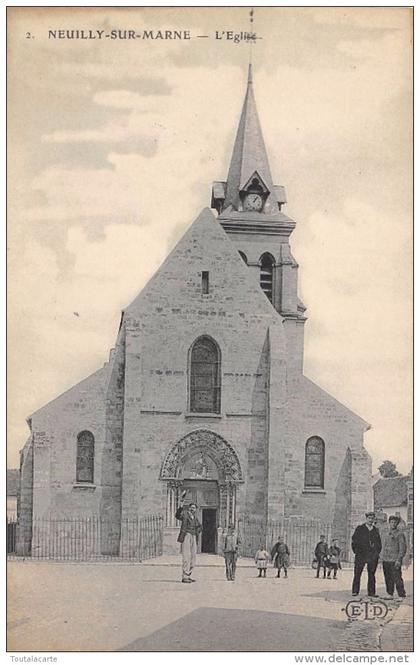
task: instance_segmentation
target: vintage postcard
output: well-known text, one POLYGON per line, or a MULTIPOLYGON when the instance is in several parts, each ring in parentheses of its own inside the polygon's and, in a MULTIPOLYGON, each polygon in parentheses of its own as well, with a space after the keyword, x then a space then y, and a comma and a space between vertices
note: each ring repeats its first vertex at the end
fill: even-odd
POLYGON ((362 652, 399 652, 384 662, 407 662, 413 651, 412 224, 412 7, 105 7, 9 7, 7 12, 8 144, 8 451, 7 461, 8 652, 234 652, 333 653, 362 652))

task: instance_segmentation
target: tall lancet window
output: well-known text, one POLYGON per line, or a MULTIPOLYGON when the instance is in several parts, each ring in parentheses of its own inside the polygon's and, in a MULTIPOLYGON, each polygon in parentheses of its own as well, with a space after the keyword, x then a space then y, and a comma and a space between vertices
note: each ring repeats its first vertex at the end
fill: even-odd
POLYGON ((273 278, 274 260, 271 254, 266 253, 261 256, 260 263, 260 285, 262 289, 270 301, 273 302, 273 278))
POLYGON ((94 435, 89 431, 86 430, 79 433, 77 437, 77 448, 76 471, 76 482, 81 482, 94 483, 94 435))
POLYGON ((221 354, 218 345, 209 337, 204 336, 197 339, 192 346, 190 353, 190 412, 215 413, 220 413, 221 394, 220 375, 221 354))
POLYGON ((305 488, 310 489, 324 489, 324 484, 325 451, 325 445, 323 440, 317 436, 313 436, 307 440, 305 452, 305 488))

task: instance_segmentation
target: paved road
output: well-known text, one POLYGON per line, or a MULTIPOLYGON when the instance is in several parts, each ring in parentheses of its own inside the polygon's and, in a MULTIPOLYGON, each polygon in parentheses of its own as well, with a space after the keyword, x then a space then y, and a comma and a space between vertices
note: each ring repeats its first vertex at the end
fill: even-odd
POLYGON ((289 650, 294 651, 325 651, 334 650, 336 641, 343 627, 335 621, 276 612, 202 607, 194 610, 180 619, 148 636, 135 640, 120 650, 127 651, 277 651, 289 650))
POLYGON ((396 612, 393 620, 385 625, 380 637, 380 644, 381 650, 386 652, 397 651, 412 651, 414 646, 413 619, 413 605, 411 596, 406 604, 402 604, 396 612))
POLYGON ((294 569, 289 572, 289 579, 275 579, 271 568, 268 579, 258 579, 254 568, 240 566, 235 583, 225 581, 223 568, 215 566, 196 568, 196 584, 184 585, 179 581, 179 567, 106 563, 93 564, 12 562, 9 566, 8 593, 8 650, 35 651, 68 651, 223 650, 323 650, 346 650, 351 651, 379 649, 379 635, 383 626, 378 622, 349 622, 342 610, 350 598, 351 571, 342 571, 338 581, 317 580, 310 569, 294 569))

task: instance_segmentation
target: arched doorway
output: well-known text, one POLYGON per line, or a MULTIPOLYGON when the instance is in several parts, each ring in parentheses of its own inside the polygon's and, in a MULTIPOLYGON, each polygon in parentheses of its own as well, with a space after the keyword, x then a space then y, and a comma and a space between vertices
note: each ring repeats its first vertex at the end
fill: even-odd
POLYGON ((222 437, 208 430, 197 430, 182 438, 170 449, 162 465, 160 479, 167 482, 166 520, 167 527, 177 527, 175 513, 183 490, 187 491, 186 501, 197 503, 199 519, 203 525, 203 530, 199 544, 199 552, 214 553, 218 552, 221 530, 236 521, 236 492, 237 484, 243 482, 242 472, 238 458, 234 450, 222 437))

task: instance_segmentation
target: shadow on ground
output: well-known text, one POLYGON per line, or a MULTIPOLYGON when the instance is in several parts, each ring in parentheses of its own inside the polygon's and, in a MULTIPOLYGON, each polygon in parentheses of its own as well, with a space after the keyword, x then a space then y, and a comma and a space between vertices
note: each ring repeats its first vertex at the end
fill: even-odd
POLYGON ((342 626, 340 622, 296 615, 262 611, 216 608, 205 608, 199 608, 148 636, 140 638, 121 648, 117 651, 259 651, 332 651, 342 626))
MULTIPOLYGON (((351 592, 350 590, 336 590, 332 587, 333 581, 325 581, 325 585, 322 579, 323 588, 318 591, 313 593, 303 594, 303 596, 317 598, 323 598, 327 601, 334 602, 342 602, 343 606, 352 599, 351 592)), ((407 581, 405 585, 407 596, 404 603, 413 607, 413 581, 407 581)), ((385 587, 379 586, 377 592, 380 598, 384 596, 386 593, 385 587)), ((361 589, 360 597, 366 597, 366 589, 361 589)), ((398 596, 395 593, 395 598, 398 596)))

